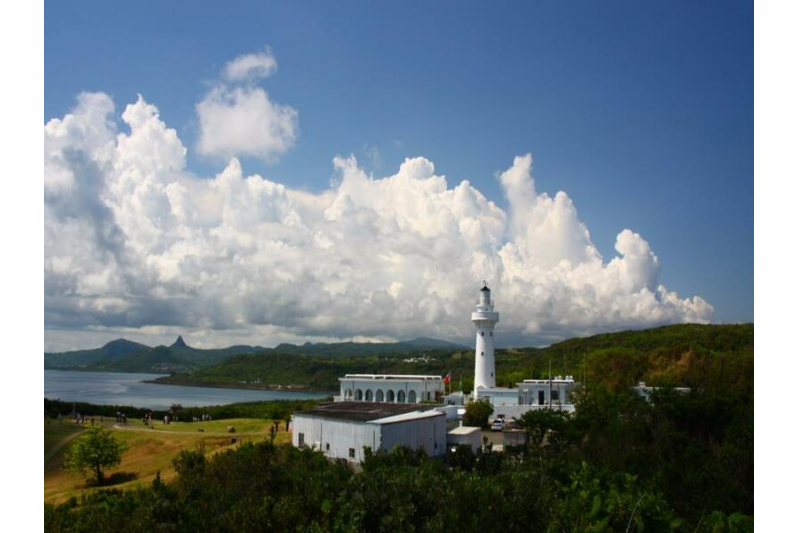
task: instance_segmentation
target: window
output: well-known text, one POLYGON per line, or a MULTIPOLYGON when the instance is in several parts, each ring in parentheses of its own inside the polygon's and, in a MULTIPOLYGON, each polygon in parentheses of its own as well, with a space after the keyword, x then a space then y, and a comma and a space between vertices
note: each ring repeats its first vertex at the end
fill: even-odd
POLYGON ((540 405, 544 405, 544 403, 545 395, 543 390, 539 390, 538 393, 538 404, 540 405))
POLYGON ((329 451, 330 451, 330 444, 328 443, 327 442, 325 446, 326 452, 329 451))
POLYGON ((486 334, 482 331, 480 332, 482 333, 480 333, 482 337, 486 334))
POLYGON ((355 458, 355 449, 353 448, 349 448, 349 457, 351 458, 355 458))
POLYGON ((493 336, 493 332, 490 331, 490 336, 493 336))
POLYGON ((484 352, 482 350, 481 352, 481 356, 484 356, 484 352))
POLYGON ((302 448, 303 447, 305 446, 304 437, 304 433, 299 433, 298 436, 298 446, 302 448))
POLYGON ((558 401, 559 399, 559 391, 557 390, 553 390, 551 396, 552 401, 558 401))

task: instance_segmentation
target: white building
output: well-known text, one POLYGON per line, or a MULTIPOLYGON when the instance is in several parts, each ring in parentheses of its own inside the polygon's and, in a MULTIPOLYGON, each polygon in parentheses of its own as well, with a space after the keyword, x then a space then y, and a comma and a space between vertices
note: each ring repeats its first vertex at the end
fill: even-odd
MULTIPOLYGON (((661 387, 647 386, 645 382, 639 382, 638 386, 632 387, 634 393, 648 401, 651 399, 651 394, 655 391, 661 390, 661 387)), ((691 388, 687 387, 675 387, 671 389, 678 393, 683 394, 687 394, 691 392, 691 388)))
POLYGON ((557 376, 552 379, 525 380, 518 384, 519 396, 519 405, 533 405, 543 407, 548 407, 558 409, 567 406, 573 406, 571 394, 575 386, 574 380, 572 376, 557 376))
POLYGON ((486 399, 494 406, 519 405, 519 390, 512 388, 496 388, 481 388, 476 391, 477 393, 476 400, 486 399))
POLYGON ((530 410, 548 408, 572 412, 575 408, 572 402, 571 394, 575 386, 572 376, 557 376, 553 379, 525 380, 518 384, 518 388, 482 388, 477 391, 477 399, 484 399, 489 401, 494 408, 494 417, 502 413, 507 417, 518 417, 530 410))
POLYGON ((340 396, 335 400, 346 401, 388 403, 405 403, 414 404, 426 401, 442 402, 445 391, 443 380, 441 376, 419 375, 360 374, 348 374, 339 379, 340 383, 340 396))
POLYGON ((490 389, 495 387, 494 326, 499 320, 499 313, 494 312, 494 303, 491 299, 491 292, 485 282, 480 291, 480 296, 477 302, 476 310, 471 314, 471 319, 476 328, 476 340, 474 390, 473 397, 477 398, 479 389, 484 388, 490 389))
POLYGON ((389 451, 396 446, 405 446, 413 450, 422 449, 431 457, 440 456, 446 453, 447 434, 445 413, 415 405, 366 402, 340 402, 322 404, 310 410, 294 413, 292 420, 293 427, 292 444, 297 447, 311 447, 331 458, 340 458, 352 462, 361 462, 364 458, 364 448, 389 451))
POLYGON ((447 433, 447 444, 448 448, 452 449, 460 445, 468 445, 475 453, 481 448, 481 429, 477 427, 458 426, 447 433))

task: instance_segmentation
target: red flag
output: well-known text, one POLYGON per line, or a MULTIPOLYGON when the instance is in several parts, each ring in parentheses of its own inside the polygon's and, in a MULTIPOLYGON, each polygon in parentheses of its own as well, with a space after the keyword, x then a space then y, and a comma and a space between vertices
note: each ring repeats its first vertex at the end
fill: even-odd
POLYGON ((443 379, 443 383, 445 384, 449 384, 451 380, 451 374, 449 371, 448 373, 443 379))

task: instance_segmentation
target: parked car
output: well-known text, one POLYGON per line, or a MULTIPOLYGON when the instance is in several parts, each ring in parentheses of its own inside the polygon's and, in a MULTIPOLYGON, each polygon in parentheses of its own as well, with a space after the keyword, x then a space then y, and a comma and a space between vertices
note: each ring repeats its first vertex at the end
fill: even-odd
POLYGON ((500 418, 496 418, 493 422, 491 426, 491 431, 502 431, 504 427, 505 424, 504 419, 500 418))

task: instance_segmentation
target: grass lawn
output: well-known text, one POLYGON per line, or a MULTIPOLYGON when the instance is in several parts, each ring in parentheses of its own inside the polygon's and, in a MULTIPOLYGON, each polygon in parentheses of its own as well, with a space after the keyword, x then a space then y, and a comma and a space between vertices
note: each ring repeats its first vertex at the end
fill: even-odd
MULTIPOLYGON (((230 419, 226 420, 215 420, 203 422, 172 422, 168 426, 159 421, 152 424, 153 431, 161 431, 189 433, 200 433, 201 428, 206 433, 219 433, 226 434, 228 426, 232 426, 236 429, 236 434, 268 434, 273 421, 260 419, 230 419)), ((144 427, 138 419, 137 421, 129 421, 128 427, 140 429, 144 427)), ((279 429, 285 430, 285 423, 281 423, 279 429)))
MULTIPOLYGON (((128 444, 128 450, 123 453, 121 466, 105 474, 109 476, 116 474, 119 481, 113 488, 127 489, 151 483, 159 471, 165 482, 175 476, 171 462, 181 450, 202 450, 207 455, 233 448, 243 441, 256 442, 267 439, 273 421, 260 419, 233 419, 194 423, 179 422, 168 425, 155 424, 153 430, 143 426, 140 421, 130 421, 125 429, 114 429, 113 422, 104 424, 111 429, 115 437, 128 444), (226 434, 227 426, 235 426, 236 434, 226 434), (237 444, 230 444, 231 437, 237 437, 237 444)), ((69 449, 70 443, 64 439, 77 438, 82 429, 67 421, 51 421, 50 425, 45 425, 45 483, 44 492, 45 502, 58 503, 84 492, 98 489, 86 486, 86 481, 82 477, 70 473, 63 469, 64 453, 69 449)), ((286 443, 290 441, 290 435, 284 431, 285 426, 281 425, 275 442, 286 443)))

